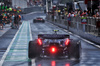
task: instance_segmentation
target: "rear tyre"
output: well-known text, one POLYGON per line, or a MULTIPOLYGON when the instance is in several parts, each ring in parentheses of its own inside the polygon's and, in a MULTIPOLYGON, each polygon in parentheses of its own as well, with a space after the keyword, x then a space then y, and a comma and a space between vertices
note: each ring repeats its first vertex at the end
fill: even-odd
POLYGON ((29 59, 34 58, 39 55, 39 54, 38 50, 39 51, 37 48, 39 48, 35 42, 34 41, 30 41, 29 43, 28 52, 28 57, 31 58, 29 59))
POLYGON ((77 40, 71 40, 69 45, 68 48, 68 57, 69 59, 74 58, 78 60, 80 59, 81 53, 81 42, 77 40))
POLYGON ((44 19, 42 22, 45 23, 44 19))
POLYGON ((33 23, 36 23, 36 20, 33 20, 33 23))

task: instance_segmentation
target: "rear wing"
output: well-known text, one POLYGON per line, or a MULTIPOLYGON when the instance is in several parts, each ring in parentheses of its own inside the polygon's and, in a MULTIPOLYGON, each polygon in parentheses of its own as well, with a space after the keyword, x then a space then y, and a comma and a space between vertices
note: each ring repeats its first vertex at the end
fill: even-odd
POLYGON ((38 38, 49 39, 61 39, 70 38, 70 36, 66 34, 40 34, 39 33, 38 38))

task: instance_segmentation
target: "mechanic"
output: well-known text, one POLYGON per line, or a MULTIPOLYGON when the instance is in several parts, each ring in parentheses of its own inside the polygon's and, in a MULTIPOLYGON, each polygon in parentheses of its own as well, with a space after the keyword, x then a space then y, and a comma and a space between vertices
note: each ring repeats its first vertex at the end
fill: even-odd
POLYGON ((6 16, 4 15, 2 19, 3 26, 5 26, 6 20, 6 16))
POLYGON ((3 21, 2 23, 3 16, 4 15, 0 14, 0 25, 2 28, 3 30, 3 21))
POLYGON ((16 13, 14 19, 15 28, 19 28, 19 17, 16 13))
POLYGON ((15 28, 14 21, 14 17, 15 17, 13 13, 11 18, 12 22, 11 27, 14 28, 15 28))
POLYGON ((21 15, 18 15, 19 24, 21 24, 21 15))
POLYGON ((9 25, 10 21, 10 13, 7 13, 7 22, 9 25))

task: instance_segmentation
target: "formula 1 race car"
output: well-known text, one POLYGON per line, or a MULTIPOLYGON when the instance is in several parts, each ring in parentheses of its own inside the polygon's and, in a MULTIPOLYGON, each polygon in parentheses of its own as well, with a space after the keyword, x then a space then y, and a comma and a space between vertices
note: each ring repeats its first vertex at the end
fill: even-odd
POLYGON ((55 58, 58 57, 56 58, 63 56, 63 57, 67 56, 69 59, 74 58, 79 60, 80 58, 81 53, 80 55, 81 51, 81 42, 78 40, 76 40, 70 39, 69 35, 65 34, 57 34, 57 31, 59 30, 53 30, 56 32, 53 34, 40 34, 38 35, 38 39, 34 40, 35 41, 30 41, 29 44, 28 53, 28 57, 31 59, 35 57, 40 57, 44 58, 47 57, 51 57, 55 58))
POLYGON ((45 21, 43 18, 39 17, 35 18, 37 19, 33 19, 33 23, 37 23, 39 22, 42 23, 40 22, 44 23, 45 21))

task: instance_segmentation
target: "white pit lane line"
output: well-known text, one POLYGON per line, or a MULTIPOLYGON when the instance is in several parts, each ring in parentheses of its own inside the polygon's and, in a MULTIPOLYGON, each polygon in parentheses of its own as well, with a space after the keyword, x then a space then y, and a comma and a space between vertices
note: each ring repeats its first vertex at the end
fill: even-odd
MULTIPOLYGON (((35 62, 35 58, 33 59, 31 59, 32 65, 30 66, 36 66, 35 62)), ((29 26, 30 30, 29 28, 30 34, 30 40, 32 40, 32 34, 30 24, 29 26)))
MULTIPOLYGON (((31 58, 32 65, 30 66, 36 66, 35 59, 36 58, 32 59, 31 58)), ((29 26, 30 30, 29 28, 30 34, 30 40, 32 40, 32 34, 30 24, 29 26)))
POLYGON ((13 39, 8 47, 6 51, 1 59, 0 64, 0 66, 2 66, 5 59, 13 43, 18 34, 20 29, 21 29, 22 25, 21 25, 19 29, 15 35, 13 39))
MULTIPOLYGON (((98 48, 100 48, 100 46, 95 44, 95 43, 92 42, 83 38, 78 35, 74 35, 76 34, 73 35, 79 38, 88 43, 98 48)), ((70 34, 74 34, 72 32, 68 32, 70 34)), ((64 31, 65 31, 65 30, 64 29, 64 31)), ((67 32, 67 31, 66 30, 66 32, 67 32)))
MULTIPOLYGON (((92 42, 83 38, 78 35, 74 35, 76 34, 73 35, 79 38, 88 43, 100 49, 100 46, 95 44, 95 43, 92 42)), ((70 33, 68 34, 74 34, 72 32, 68 32, 68 30, 61 28, 62 29, 66 32, 70 33)), ((51 23, 51 25, 57 26, 58 28, 58 26, 51 23)), ((59 28, 60 28, 60 27, 59 26, 59 28)))
MULTIPOLYGON (((11 48, 13 43, 19 32, 22 26, 22 24, 19 29, 12 40, 6 51, 1 59, 0 64, 0 66, 2 66, 8 53, 10 51, 10 47, 11 48)), ((30 36, 30 40, 32 40, 32 36, 30 24, 29 23, 29 28, 30 36)), ((32 59, 32 66, 36 66, 35 61, 35 59, 32 59)))
POLYGON ((36 66, 35 59, 35 58, 31 60, 32 64, 31 66, 36 66))

